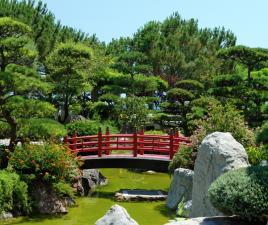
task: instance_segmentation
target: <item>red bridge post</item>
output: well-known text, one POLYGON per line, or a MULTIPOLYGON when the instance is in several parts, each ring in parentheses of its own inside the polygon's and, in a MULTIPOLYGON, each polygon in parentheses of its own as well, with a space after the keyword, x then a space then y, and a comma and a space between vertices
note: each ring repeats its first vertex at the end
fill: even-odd
POLYGON ((138 148, 137 141, 137 131, 135 128, 133 135, 133 156, 136 157, 137 157, 137 150, 138 152, 137 146, 138 148))
POLYGON ((172 159, 174 154, 174 138, 173 129, 171 129, 169 138, 170 142, 170 147, 169 145, 170 149, 170 150, 169 154, 171 160, 172 159))
MULTIPOLYGON (((140 136, 141 134, 140 141, 143 142, 144 140, 144 128, 142 127, 140 131, 140 136)), ((139 151, 142 156, 144 154, 144 150, 143 149, 139 149, 141 150, 139 151)), ((140 148, 143 148, 144 147, 144 143, 141 143, 140 146, 140 148)))
POLYGON ((66 134, 66 136, 64 138, 64 144, 67 145, 68 143, 68 134, 66 134))
POLYGON ((178 151, 179 151, 180 145, 179 137, 179 133, 178 129, 176 129, 175 134, 176 142, 175 140, 176 145, 175 150, 178 151))
POLYGON ((106 147, 107 149, 105 153, 107 154, 105 155, 110 155, 110 135, 109 137, 110 133, 109 128, 108 126, 106 129, 106 140, 105 138, 106 143, 106 147))
POLYGON ((100 127, 99 126, 98 133, 98 157, 101 157, 102 155, 102 132, 100 127))
POLYGON ((73 145, 72 150, 76 151, 77 147, 76 145, 77 143, 77 135, 75 130, 72 136, 72 143, 73 145))

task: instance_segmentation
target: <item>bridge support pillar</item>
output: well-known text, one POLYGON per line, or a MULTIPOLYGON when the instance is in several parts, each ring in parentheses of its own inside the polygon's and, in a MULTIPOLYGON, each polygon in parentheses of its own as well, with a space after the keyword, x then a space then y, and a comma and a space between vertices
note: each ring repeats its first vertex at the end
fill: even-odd
POLYGON ((99 126, 98 135, 98 157, 101 157, 102 155, 102 131, 100 127, 99 126))
POLYGON ((174 135, 173 130, 171 130, 169 138, 170 144, 169 148, 170 146, 170 152, 169 153, 170 159, 173 159, 174 153, 174 135))
POLYGON ((106 155, 110 155, 110 135, 109 137, 110 133, 109 128, 108 126, 106 129, 106 136, 105 140, 106 142, 106 146, 107 150, 105 152, 106 155))
POLYGON ((137 157, 138 148, 137 137, 137 132, 135 129, 135 132, 133 134, 133 156, 136 157, 137 157))

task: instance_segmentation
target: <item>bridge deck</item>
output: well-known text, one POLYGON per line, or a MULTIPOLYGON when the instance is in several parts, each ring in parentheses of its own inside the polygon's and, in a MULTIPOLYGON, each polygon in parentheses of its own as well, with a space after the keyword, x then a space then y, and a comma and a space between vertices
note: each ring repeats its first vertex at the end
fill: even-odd
POLYGON ((140 155, 142 154, 137 154, 137 157, 133 157, 133 154, 112 154, 108 155, 103 155, 100 157, 97 156, 99 155, 93 155, 81 156, 81 160, 93 160, 100 159, 98 160, 107 159, 125 159, 129 158, 134 159, 142 159, 155 160, 159 160, 166 161, 170 162, 171 160, 169 156, 170 155, 164 155, 150 154, 146 154, 140 155))
POLYGON ((127 154, 113 154, 109 155, 103 155, 99 158, 98 155, 93 155, 81 156, 81 160, 84 164, 80 167, 83 169, 104 168, 137 168, 162 172, 167 172, 169 163, 171 161, 168 155, 151 155, 147 154, 143 155, 138 154, 137 157, 133 157, 133 155, 127 154))

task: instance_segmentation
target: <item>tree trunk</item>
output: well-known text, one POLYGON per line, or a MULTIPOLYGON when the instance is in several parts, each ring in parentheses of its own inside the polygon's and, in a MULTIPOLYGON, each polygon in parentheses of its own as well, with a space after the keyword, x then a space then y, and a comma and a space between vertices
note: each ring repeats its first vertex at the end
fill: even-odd
POLYGON ((68 119, 69 115, 69 97, 67 94, 66 97, 64 104, 64 119, 63 123, 66 123, 68 119))
MULTIPOLYGON (((18 141, 17 138, 17 123, 16 118, 12 117, 9 111, 3 111, 3 115, 6 120, 10 126, 11 130, 10 131, 10 142, 8 148, 10 152, 12 152, 14 151, 18 141)), ((7 167, 8 165, 8 157, 9 155, 7 151, 4 151, 2 158, 1 165, 1 167, 2 169, 7 167)))
POLYGON ((251 70, 252 70, 250 66, 248 66, 248 72, 247 70, 248 74, 248 82, 252 81, 251 80, 251 70))

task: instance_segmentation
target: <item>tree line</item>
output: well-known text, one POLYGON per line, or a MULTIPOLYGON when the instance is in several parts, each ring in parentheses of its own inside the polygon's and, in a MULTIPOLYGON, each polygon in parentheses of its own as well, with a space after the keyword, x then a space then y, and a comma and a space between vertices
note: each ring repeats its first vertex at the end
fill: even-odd
MULTIPOLYGON (((30 139, 48 139, 52 137, 63 137, 66 133, 66 127, 78 114, 88 120, 113 121, 118 128, 126 132, 140 126, 152 126, 155 122, 163 129, 172 126, 179 128, 185 135, 193 135, 208 118, 213 118, 211 112, 215 108, 224 113, 228 109, 237 110, 238 114, 229 114, 242 116, 242 120, 252 129, 264 126, 262 132, 267 132, 268 72, 268 49, 252 48, 245 46, 236 46, 236 35, 223 27, 211 28, 200 28, 196 19, 184 20, 178 13, 174 13, 161 22, 151 21, 142 26, 133 36, 114 39, 108 44, 101 42, 95 35, 91 36, 83 32, 63 25, 56 20, 52 12, 40 1, 0 0, 0 136, 10 138, 8 149, 12 152, 19 141, 26 142, 30 139)), ((8 151, 3 151, 1 167, 6 167, 8 162, 8 151)), ((268 142, 265 133, 260 133, 260 142, 268 142)))

